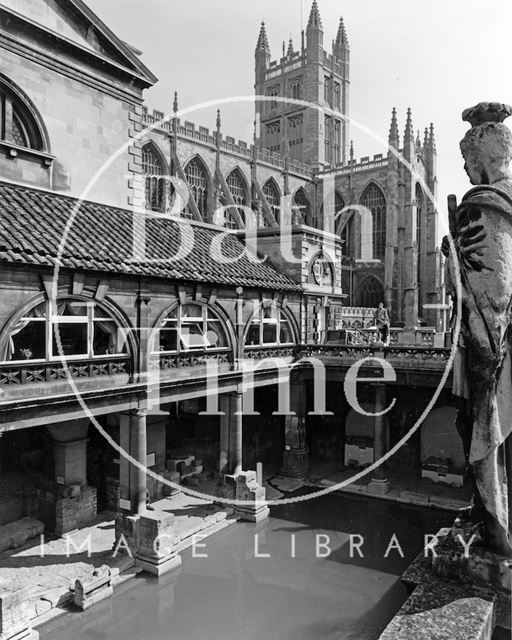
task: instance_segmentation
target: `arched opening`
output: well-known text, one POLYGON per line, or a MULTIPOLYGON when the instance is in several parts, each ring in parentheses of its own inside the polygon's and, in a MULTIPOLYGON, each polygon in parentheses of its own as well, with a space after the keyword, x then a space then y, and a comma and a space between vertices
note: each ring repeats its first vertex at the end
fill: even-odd
MULTIPOLYGON (((239 169, 235 168, 228 176, 226 181, 229 189, 234 201, 237 206, 239 214, 244 224, 246 223, 244 207, 247 206, 248 200, 248 189, 247 184, 239 169)), ((231 216, 227 216, 226 219, 225 226, 233 228, 237 228, 236 223, 231 216)))
POLYGON ((214 307, 195 301, 172 307, 159 322, 157 328, 153 336, 152 351, 159 353, 178 353, 199 350, 227 350, 231 349, 228 330, 224 321, 214 307))
POLYGON ((49 145, 46 130, 39 114, 35 107, 21 89, 5 77, 0 76, 0 139, 6 142, 11 143, 23 148, 32 149, 40 151, 49 152, 49 145))
POLYGON ((279 223, 280 217, 280 191, 278 186, 276 182, 272 177, 265 182, 263 186, 263 192, 268 203, 277 222, 279 223))
POLYGON ((381 282, 376 276, 367 276, 359 285, 356 292, 356 296, 357 302, 355 306, 376 308, 380 302, 384 302, 384 290, 381 282))
POLYGON ((43 360, 53 360, 61 357, 84 358, 126 353, 127 348, 126 339, 127 334, 109 308, 93 300, 79 298, 63 297, 54 302, 49 300, 43 301, 23 313, 11 328, 7 340, 3 342, 2 360, 20 361, 43 360))
POLYGON ((145 145, 142 149, 142 170, 145 177, 145 205, 148 210, 159 212, 163 212, 166 210, 168 194, 167 169, 161 154, 154 144, 151 142, 145 145))
MULTIPOLYGON (((203 219, 207 219, 208 215, 208 174, 204 164, 200 158, 196 156, 189 161, 185 167, 184 171, 186 179, 190 188, 190 192, 199 212, 203 219)), ((192 218, 193 216, 189 206, 187 205, 184 212, 184 217, 192 218)))
POLYGON ((272 301, 260 305, 247 325, 245 337, 245 346, 291 345, 295 344, 295 335, 293 330, 291 321, 284 310, 272 301))
POLYGON ((455 485, 461 485, 465 468, 465 460, 462 446, 462 442, 455 425, 456 413, 455 407, 445 406, 434 409, 425 419, 421 427, 421 464, 423 477, 429 477, 435 481, 441 481, 455 485))
POLYGON ((372 215, 372 224, 373 256, 376 259, 383 260, 385 256, 386 238, 386 201, 382 191, 375 183, 370 183, 366 188, 363 193, 360 200, 360 204, 368 209, 372 215))
POLYGON ((296 221, 300 224, 311 224, 311 212, 310 203, 306 193, 303 187, 300 187, 295 193, 293 197, 292 214, 293 219, 292 222, 296 221))

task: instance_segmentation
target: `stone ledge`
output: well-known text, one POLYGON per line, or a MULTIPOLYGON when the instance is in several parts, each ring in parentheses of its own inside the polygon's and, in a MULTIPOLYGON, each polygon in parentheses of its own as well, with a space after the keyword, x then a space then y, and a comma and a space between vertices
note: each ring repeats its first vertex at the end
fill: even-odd
POLYGON ((386 628, 378 640, 491 640, 493 631, 494 599, 490 600, 480 596, 476 596, 472 590, 434 580, 428 583, 418 586, 386 628))

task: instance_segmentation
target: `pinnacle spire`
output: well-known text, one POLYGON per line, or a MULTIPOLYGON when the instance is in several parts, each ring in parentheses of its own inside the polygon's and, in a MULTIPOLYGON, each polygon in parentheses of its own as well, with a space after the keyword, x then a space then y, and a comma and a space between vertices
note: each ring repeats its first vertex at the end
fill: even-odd
POLYGON ((426 150, 429 144, 429 131, 428 127, 425 127, 424 131, 423 148, 426 150))
POLYGON ((307 27, 316 27, 323 30, 323 27, 317 3, 317 0, 313 0, 307 27))
POLYGON ((420 132, 418 128, 416 135, 415 145, 418 150, 421 149, 421 145, 420 132))
POLYGON ((293 43, 292 39, 290 36, 289 43, 287 53, 288 57, 292 57, 294 52, 293 43))
POLYGON ((176 91, 174 92, 173 107, 173 114, 174 112, 175 116, 178 111, 178 92, 176 91))
POLYGON ((256 51, 261 50, 267 53, 270 51, 264 21, 262 21, 260 30, 256 47, 256 51))
POLYGON ((405 129, 404 136, 404 145, 412 142, 414 138, 413 137, 413 130, 411 110, 409 107, 407 110, 407 116, 405 129))
POLYGON ((433 123, 430 123, 429 136, 429 143, 432 150, 434 150, 436 149, 434 132, 434 127, 433 123))
POLYGON ((343 17, 340 17, 340 20, 337 34, 334 46, 337 49, 345 48, 349 48, 349 44, 343 19, 343 17))
POLYGON ((394 106, 392 110, 392 115, 389 134, 388 140, 389 144, 397 148, 399 147, 399 135, 397 119, 396 110, 394 106))

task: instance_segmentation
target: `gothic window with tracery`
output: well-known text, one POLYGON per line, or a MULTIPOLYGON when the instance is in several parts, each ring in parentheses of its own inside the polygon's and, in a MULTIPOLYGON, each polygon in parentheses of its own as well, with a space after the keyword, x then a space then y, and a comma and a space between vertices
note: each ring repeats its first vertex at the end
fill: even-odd
POLYGON ((300 220, 302 224, 310 224, 310 204, 306 194, 303 188, 301 186, 296 192, 293 198, 293 206, 292 206, 294 217, 298 222, 300 220))
MULTIPOLYGON (((227 184, 234 201, 238 208, 238 212, 245 223, 245 212, 243 207, 247 205, 247 192, 245 183, 238 169, 234 169, 229 175, 227 179, 227 184)), ((236 228, 236 223, 229 224, 229 220, 226 220, 226 226, 233 226, 236 228)))
POLYGON ((386 201, 383 193, 379 187, 372 183, 365 190, 361 198, 360 203, 370 211, 372 215, 373 258, 383 260, 385 255, 386 237, 386 201))
POLYGON ((361 284, 359 291, 359 299, 358 306, 376 308, 380 302, 383 302, 383 288, 381 282, 376 277, 368 276, 361 284))
MULTIPOLYGON (((193 198, 202 217, 207 218, 208 186, 208 182, 206 172, 202 164, 198 158, 194 158, 185 166, 185 175, 193 198)), ((192 213, 187 205, 186 210, 186 217, 192 217, 192 213)))
POLYGON ((263 185, 263 192, 268 203, 272 210, 274 216, 277 222, 279 222, 280 193, 276 184, 274 180, 270 179, 263 185))
POLYGON ((151 145, 145 145, 142 150, 142 170, 145 177, 145 192, 146 208, 152 211, 163 212, 166 206, 166 179, 164 176, 165 170, 162 162, 151 145))

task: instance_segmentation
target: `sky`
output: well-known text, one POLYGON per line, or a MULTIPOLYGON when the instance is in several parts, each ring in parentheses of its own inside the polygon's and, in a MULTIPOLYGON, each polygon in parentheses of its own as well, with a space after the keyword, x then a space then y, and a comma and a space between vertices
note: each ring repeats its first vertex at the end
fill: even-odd
MULTIPOLYGON (((512 37, 512 2, 507 0, 386 0, 318 0, 324 31, 324 48, 329 51, 342 14, 345 23, 351 51, 350 117, 387 142, 391 109, 397 107, 400 135, 404 130, 407 107, 411 107, 413 124, 423 138, 424 127, 434 122, 438 156, 439 209, 444 220, 446 195, 453 192, 460 198, 469 187, 458 145, 469 125, 461 120, 461 110, 482 101, 497 101, 512 104, 512 37)), ((254 51, 262 18, 265 22, 273 61, 282 55, 282 41, 292 37, 296 49, 300 46, 301 25, 306 28, 312 0, 85 0, 91 8, 122 39, 142 51, 141 59, 160 80, 146 95, 147 106, 169 113, 174 90, 178 91, 180 109, 231 96, 250 96, 254 90, 254 51)), ((221 106, 223 134, 251 142, 254 113, 250 101, 221 106)), ((382 142, 361 130, 353 123, 351 129, 356 158, 386 152, 382 142)), ((214 129, 216 107, 187 114, 186 119, 214 129)))

